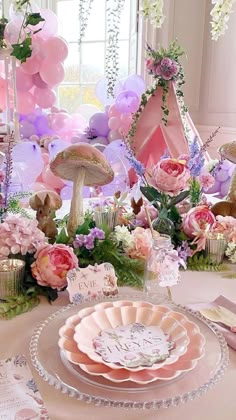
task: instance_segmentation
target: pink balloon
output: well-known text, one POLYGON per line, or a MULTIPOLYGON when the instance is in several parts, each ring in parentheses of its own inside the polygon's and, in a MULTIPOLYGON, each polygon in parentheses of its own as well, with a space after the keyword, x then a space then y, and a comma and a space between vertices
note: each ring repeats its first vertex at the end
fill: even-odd
POLYGON ((33 56, 37 56, 38 59, 43 60, 46 56, 46 54, 44 50, 45 46, 45 41, 36 35, 32 37, 32 54, 33 56))
POLYGON ((0 107, 4 109, 6 105, 6 83, 5 78, 4 80, 1 76, 0 78, 0 107))
POLYGON ((47 57, 48 55, 49 59, 51 59, 56 62, 59 61, 63 61, 67 58, 68 54, 68 46, 66 42, 63 38, 59 37, 51 37, 45 42, 44 47, 44 51, 47 57))
POLYGON ((17 90, 22 91, 28 91, 32 88, 33 84, 32 76, 22 71, 20 67, 19 67, 17 68, 16 69, 16 84, 17 90))
POLYGON ((55 13, 48 9, 41 9, 40 12, 41 15, 45 20, 46 21, 39 24, 42 29, 38 34, 39 37, 45 39, 47 39, 53 36, 57 33, 58 27, 58 21, 57 17, 55 13))
POLYGON ((41 89, 44 89, 48 87, 48 86, 42 79, 40 75, 40 73, 35 73, 37 74, 33 74, 32 78, 33 82, 33 84, 37 87, 41 89))
POLYGON ((120 134, 120 136, 126 136, 129 132, 130 128, 129 125, 122 125, 118 130, 118 131, 120 134))
POLYGON ((131 114, 121 114, 120 118, 121 122, 128 125, 129 123, 130 125, 133 119, 131 114))
POLYGON ((117 117, 111 117, 108 122, 108 125, 111 130, 119 130, 117 129, 121 126, 121 122, 119 118, 117 117))
POLYGON ((38 73, 41 65, 41 63, 40 59, 36 56, 32 56, 26 60, 26 62, 21 64, 21 68, 25 73, 33 75, 33 74, 38 73))
POLYGON ((111 142, 115 140, 120 139, 120 135, 121 136, 119 132, 117 131, 111 130, 108 135, 108 139, 110 143, 111 142))
POLYGON ((108 116, 111 117, 120 117, 120 112, 116 107, 114 104, 112 105, 111 105, 109 110, 108 112, 108 116))
POLYGON ((55 192, 55 189, 49 185, 39 182, 36 182, 31 185, 31 189, 36 192, 38 191, 45 190, 54 190, 55 192))
POLYGON ((62 130, 65 125, 66 120, 70 117, 69 116, 67 113, 55 113, 57 114, 52 114, 52 116, 49 120, 49 124, 51 128, 55 131, 62 130))
POLYGON ((48 84, 49 86, 53 86, 57 85, 63 81, 65 73, 63 65, 59 62, 55 63, 54 62, 50 62, 49 59, 42 61, 40 69, 40 76, 44 82, 48 84))
POLYGON ((44 183, 49 185, 56 189, 61 189, 64 185, 63 181, 58 177, 54 175, 50 169, 49 165, 47 165, 42 172, 42 178, 44 183))
POLYGON ((48 164, 49 162, 49 157, 48 153, 44 152, 43 154, 42 152, 42 157, 45 164, 48 164))
MULTIPOLYGON (((4 36, 6 39, 10 44, 14 44, 18 42, 19 35, 22 24, 23 18, 22 16, 18 16, 20 17, 16 17, 8 23, 7 24, 4 31, 4 36)), ((25 36, 24 31, 22 31, 20 41, 21 43, 25 38, 25 36)))
POLYGON ((33 95, 29 92, 18 92, 17 99, 18 112, 21 114, 25 115, 29 114, 34 111, 35 105, 35 101, 33 95))
POLYGON ((46 109, 51 107, 56 101, 56 95, 54 91, 48 88, 42 89, 36 87, 34 91, 34 96, 36 103, 37 104, 41 107, 46 109))

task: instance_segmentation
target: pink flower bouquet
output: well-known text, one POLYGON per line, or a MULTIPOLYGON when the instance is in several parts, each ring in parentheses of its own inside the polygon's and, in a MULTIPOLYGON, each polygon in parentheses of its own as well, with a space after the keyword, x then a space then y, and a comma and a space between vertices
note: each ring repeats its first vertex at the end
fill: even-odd
POLYGON ((54 289, 60 290, 64 288, 67 284, 66 276, 68 271, 74 268, 78 268, 78 260, 71 247, 63 244, 56 244, 52 245, 48 244, 38 249, 35 255, 36 261, 31 265, 31 269, 33 277, 37 280, 38 284, 42 286, 48 286, 54 289))

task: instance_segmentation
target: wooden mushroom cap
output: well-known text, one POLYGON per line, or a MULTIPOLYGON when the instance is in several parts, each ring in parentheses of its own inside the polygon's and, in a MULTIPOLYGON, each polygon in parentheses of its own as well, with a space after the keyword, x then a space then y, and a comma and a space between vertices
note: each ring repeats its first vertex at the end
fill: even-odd
POLYGON ((30 207, 34 210, 38 210, 38 206, 35 201, 36 197, 38 197, 42 203, 43 206, 46 196, 48 195, 50 199, 51 207, 50 205, 51 210, 58 210, 62 205, 62 200, 60 196, 54 191, 48 190, 44 190, 36 192, 30 197, 29 203, 30 207))
POLYGON ((231 162, 234 163, 236 163, 236 141, 232 141, 232 142, 227 143, 221 146, 218 150, 222 158, 226 159, 231 162))
POLYGON ((77 169, 81 168, 85 168, 84 186, 104 185, 110 183, 114 177, 114 173, 110 165, 110 164, 102 153, 92 145, 85 143, 77 143, 77 144, 70 146, 57 154, 50 164, 50 167, 53 173, 63 179, 74 181, 77 173, 77 169))

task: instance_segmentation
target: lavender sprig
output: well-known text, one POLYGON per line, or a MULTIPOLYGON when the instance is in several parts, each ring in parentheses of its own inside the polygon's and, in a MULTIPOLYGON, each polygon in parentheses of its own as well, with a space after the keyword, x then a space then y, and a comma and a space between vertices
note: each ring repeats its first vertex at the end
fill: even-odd
POLYGON ((11 177, 13 169, 12 151, 14 140, 14 133, 10 133, 12 134, 6 136, 4 139, 5 141, 8 140, 8 146, 6 154, 5 173, 4 181, 3 185, 4 199, 4 203, 3 201, 4 208, 7 208, 9 199, 9 190, 11 182, 11 177))

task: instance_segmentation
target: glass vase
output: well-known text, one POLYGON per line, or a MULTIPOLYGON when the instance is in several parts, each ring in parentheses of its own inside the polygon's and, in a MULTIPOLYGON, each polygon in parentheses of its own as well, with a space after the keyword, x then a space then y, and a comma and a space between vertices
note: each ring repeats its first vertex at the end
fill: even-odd
POLYGON ((14 258, 16 259, 8 259, 0 261, 0 298, 2 299, 13 296, 18 296, 21 292, 22 282, 24 277, 25 269, 25 262, 22 260, 14 258))
POLYGON ((161 235, 153 240, 152 246, 147 259, 146 266, 144 284, 144 291, 147 297, 155 297, 158 303, 162 303, 171 300, 171 294, 169 286, 176 284, 179 280, 179 265, 178 260, 175 255, 177 252, 173 250, 173 245, 172 245, 170 236, 166 235, 161 235))
POLYGON ((102 207, 96 207, 94 211, 94 215, 93 215, 96 226, 96 227, 101 228, 105 225, 107 226, 110 231, 113 231, 115 227, 118 223, 118 216, 119 210, 107 209, 106 207, 100 206, 102 207))
POLYGON ((174 231, 174 223, 168 218, 161 217, 157 217, 152 223, 153 229, 160 233, 160 234, 173 236, 172 235, 174 231))

